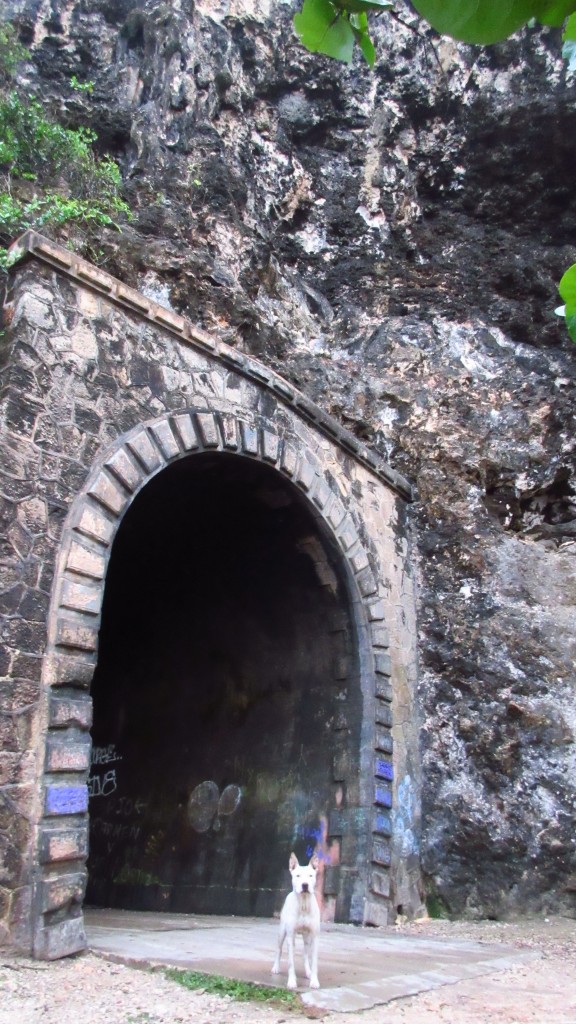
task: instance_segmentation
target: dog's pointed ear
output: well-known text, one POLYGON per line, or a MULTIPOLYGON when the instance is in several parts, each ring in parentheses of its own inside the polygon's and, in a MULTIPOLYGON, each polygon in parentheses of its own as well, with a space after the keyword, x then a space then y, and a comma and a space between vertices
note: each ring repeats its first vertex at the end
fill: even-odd
POLYGON ((290 856, 289 863, 289 869, 292 873, 299 865, 298 859, 293 851, 290 856))
POLYGON ((319 859, 317 854, 314 854, 311 859, 310 862, 309 866, 315 870, 315 871, 318 869, 319 865, 319 859))

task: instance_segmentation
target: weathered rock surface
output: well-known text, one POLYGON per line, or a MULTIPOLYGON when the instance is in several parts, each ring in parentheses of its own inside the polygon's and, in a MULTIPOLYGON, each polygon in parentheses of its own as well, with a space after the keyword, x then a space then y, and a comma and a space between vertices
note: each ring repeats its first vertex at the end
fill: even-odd
POLYGON ((120 233, 102 238, 101 254, 107 269, 279 370, 414 480, 419 498, 410 511, 420 584, 421 716, 423 793, 422 862, 430 894, 453 914, 497 916, 551 907, 574 914, 576 758, 575 754, 576 548, 574 348, 553 313, 558 278, 575 256, 573 145, 576 118, 574 80, 566 76, 557 32, 529 30, 513 41, 484 51, 435 39, 403 8, 408 26, 382 17, 376 33, 379 57, 373 76, 358 61, 351 69, 304 53, 291 32, 292 3, 275 0, 176 0, 171 3, 98 0, 7 0, 3 15, 15 19, 34 59, 24 71, 31 86, 74 122, 89 122, 120 161, 135 219, 120 233), (89 99, 70 88, 71 75, 96 83, 89 99))

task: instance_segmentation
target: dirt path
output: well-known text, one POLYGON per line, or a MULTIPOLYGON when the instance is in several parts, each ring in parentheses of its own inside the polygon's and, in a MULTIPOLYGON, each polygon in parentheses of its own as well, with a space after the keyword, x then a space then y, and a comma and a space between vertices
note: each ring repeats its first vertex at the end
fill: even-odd
MULTIPOLYGON (((108 961, 91 953, 49 964, 3 955, 0 950, 0 1024, 235 1024, 303 1024, 313 1013, 289 1013, 272 1006, 238 1002, 198 992, 188 992, 156 972, 141 970, 108 961)), ((534 961, 503 972, 442 987, 411 998, 398 1000, 362 1013, 323 1015, 324 1024, 521 1024, 576 1024, 576 921, 560 918, 505 924, 493 922, 471 923, 430 922, 400 926, 404 935, 423 934, 433 937, 449 936, 536 950, 541 956, 534 961)))

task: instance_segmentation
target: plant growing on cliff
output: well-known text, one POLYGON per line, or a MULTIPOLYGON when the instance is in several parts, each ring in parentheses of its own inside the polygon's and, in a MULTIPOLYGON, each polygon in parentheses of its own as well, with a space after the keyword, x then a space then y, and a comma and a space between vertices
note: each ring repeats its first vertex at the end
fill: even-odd
MULTIPOLYGON (((37 228, 49 233, 69 224, 79 226, 87 236, 94 227, 115 226, 118 219, 130 216, 129 208, 121 196, 121 177, 117 164, 108 156, 98 157, 93 148, 97 138, 95 132, 86 127, 68 128, 52 118, 40 100, 25 96, 13 81, 16 67, 29 55, 18 41, 12 26, 4 24, 0 26, 0 243, 5 246, 26 229, 37 228)), ((0 267, 7 265, 7 249, 0 246, 0 267)))
MULTIPOLYGON (((576 11, 576 0, 412 0, 412 5, 428 24, 439 33, 464 42, 484 45, 504 40, 532 20, 547 26, 562 26, 567 18, 576 11)), ((304 0, 302 11, 294 16, 294 28, 303 45, 311 52, 319 52, 348 63, 352 60, 355 42, 359 45, 367 62, 373 67, 375 52, 369 32, 368 13, 388 11, 394 16, 394 4, 388 0, 304 0)))

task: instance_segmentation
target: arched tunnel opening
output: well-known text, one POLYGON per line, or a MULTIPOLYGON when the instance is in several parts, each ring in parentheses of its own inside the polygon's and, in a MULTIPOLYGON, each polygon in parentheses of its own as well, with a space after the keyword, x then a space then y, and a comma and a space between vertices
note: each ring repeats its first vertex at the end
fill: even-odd
POLYGON ((107 572, 97 666, 92 691, 94 706, 92 766, 90 780, 89 904, 138 910, 270 916, 279 909, 288 887, 287 861, 293 848, 302 861, 319 851, 325 916, 349 921, 352 886, 344 878, 354 875, 357 844, 331 833, 331 816, 360 801, 357 792, 362 708, 358 653, 352 603, 343 557, 321 518, 301 492, 275 469, 243 456, 203 452, 177 461, 148 482, 127 511, 116 536, 107 572))

